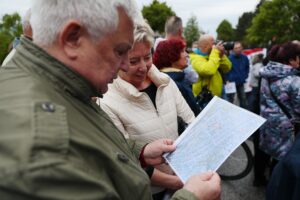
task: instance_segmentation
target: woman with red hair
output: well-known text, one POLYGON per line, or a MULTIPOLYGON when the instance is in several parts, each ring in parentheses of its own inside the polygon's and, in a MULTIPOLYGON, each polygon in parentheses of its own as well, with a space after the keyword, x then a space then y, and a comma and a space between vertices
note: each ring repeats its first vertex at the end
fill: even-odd
POLYGON ((184 79, 185 75, 183 71, 187 66, 188 55, 185 48, 186 48, 185 44, 182 40, 176 39, 171 39, 169 40, 161 41, 158 45, 154 53, 153 58, 153 62, 158 69, 163 72, 167 74, 174 80, 180 91, 190 107, 193 111, 195 115, 198 115, 200 111, 197 105, 194 97, 192 91, 190 84, 184 79))

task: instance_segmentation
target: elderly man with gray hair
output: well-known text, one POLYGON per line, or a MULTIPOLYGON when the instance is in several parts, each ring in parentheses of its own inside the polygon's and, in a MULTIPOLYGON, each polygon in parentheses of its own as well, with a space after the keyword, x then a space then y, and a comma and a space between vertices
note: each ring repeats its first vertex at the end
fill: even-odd
MULTIPOLYGON (((92 101, 90 97, 100 96, 108 90, 108 83, 113 82, 119 69, 128 70, 128 52, 133 42, 133 30, 135 21, 142 18, 133 0, 33 0, 31 23, 33 33, 33 41, 23 37, 15 55, 5 68, 0 69, 0 147, 0 199, 11 200, 53 199, 60 200, 138 199, 151 199, 150 184, 149 178, 141 166, 156 165, 164 161, 161 155, 165 152, 174 151, 175 147, 170 139, 161 139, 147 144, 126 140, 113 124, 108 116, 92 101)), ((191 177, 182 189, 174 194, 173 199, 217 199, 220 193, 220 178, 212 172, 191 177)))
POLYGON ((193 90, 194 96, 199 95, 204 88, 207 88, 212 94, 217 96, 221 96, 222 92, 223 81, 222 78, 222 74, 230 71, 232 66, 231 62, 225 54, 225 48, 221 42, 215 43, 215 40, 213 36, 208 34, 204 34, 206 35, 201 35, 198 41, 198 47, 194 52, 190 54, 191 63, 195 71, 199 74, 199 78, 197 82, 193 84, 193 90))
POLYGON ((165 38, 158 38, 156 39, 153 47, 154 49, 154 51, 159 43, 159 42, 170 39, 179 39, 184 40, 183 35, 182 37, 183 31, 183 27, 182 20, 180 17, 176 16, 172 16, 168 18, 165 24, 165 38))

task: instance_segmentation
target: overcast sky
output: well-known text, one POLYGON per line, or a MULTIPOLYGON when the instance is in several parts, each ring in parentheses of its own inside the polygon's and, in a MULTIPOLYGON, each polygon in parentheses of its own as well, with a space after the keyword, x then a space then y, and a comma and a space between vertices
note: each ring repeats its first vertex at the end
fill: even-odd
MULTIPOLYGON (((238 19, 244 12, 253 11, 260 0, 160 0, 160 2, 166 2, 178 16, 182 18, 185 26, 187 21, 192 15, 196 15, 200 27, 203 31, 207 32, 216 36, 215 30, 223 19, 227 19, 235 29, 236 24, 237 26, 238 19)), ((17 11, 22 17, 26 11, 30 6, 31 0, 0 0, 0 17, 7 13, 10 14, 17 11)), ((136 0, 140 9, 145 5, 149 5, 153 0, 136 0)))

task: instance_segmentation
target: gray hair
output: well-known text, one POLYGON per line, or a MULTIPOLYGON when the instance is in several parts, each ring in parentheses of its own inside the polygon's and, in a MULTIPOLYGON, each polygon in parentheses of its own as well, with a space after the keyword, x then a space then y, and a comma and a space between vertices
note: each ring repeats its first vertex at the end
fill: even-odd
POLYGON ((253 65, 257 63, 261 63, 263 60, 264 55, 260 53, 261 54, 258 54, 254 55, 253 60, 252 58, 252 63, 253 65))
POLYGON ((151 47, 153 47, 154 41, 154 33, 150 26, 149 25, 146 21, 143 21, 142 23, 136 24, 134 32, 134 43, 141 42, 145 42, 149 43, 151 47))
POLYGON ((180 17, 174 16, 172 16, 168 18, 165 24, 165 33, 168 34, 177 35, 180 30, 181 30, 183 26, 182 23, 182 19, 180 17))
POLYGON ((116 30, 118 23, 118 8, 122 7, 130 19, 135 23, 142 19, 141 14, 136 5, 134 0, 33 0, 32 8, 31 9, 32 13, 30 23, 33 30, 33 38, 34 42, 41 46, 48 46, 52 45, 64 24, 73 19, 79 21, 87 30, 92 39, 96 40, 110 32, 116 30))

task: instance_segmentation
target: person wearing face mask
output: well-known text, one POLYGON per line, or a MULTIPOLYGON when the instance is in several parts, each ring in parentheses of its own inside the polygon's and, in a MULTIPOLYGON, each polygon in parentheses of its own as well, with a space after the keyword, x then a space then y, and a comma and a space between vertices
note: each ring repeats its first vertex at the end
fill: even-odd
MULTIPOLYGON (((134 34, 134 42, 133 47, 129 52, 129 67, 127 71, 123 70, 119 72, 118 77, 109 87, 108 91, 100 101, 101 108, 108 114, 118 129, 122 132, 125 137, 136 141, 140 141, 148 143, 161 138, 169 138, 175 140, 178 136, 178 126, 177 117, 181 117, 186 123, 190 124, 195 117, 173 80, 167 75, 159 71, 152 63, 151 49, 153 42, 153 32, 148 24, 144 23, 135 27, 134 34)), ((177 190, 183 187, 183 183, 181 181, 166 164, 156 165, 153 172, 150 176, 151 180, 153 199, 162 199, 166 192, 166 189, 177 190)))
POLYGON ((195 97, 201 92, 203 87, 207 86, 207 87, 213 95, 221 96, 222 92, 223 81, 222 78, 221 73, 226 73, 230 71, 232 65, 231 63, 225 54, 225 49, 221 42, 215 44, 215 40, 213 36, 209 35, 201 35, 198 42, 198 48, 194 52, 189 55, 192 66, 199 75, 198 81, 193 84, 193 93, 195 97))
POLYGON ((298 70, 299 66, 300 45, 292 42, 288 42, 281 45, 277 45, 273 46, 268 55, 270 62, 261 70, 260 74, 262 78, 260 92, 260 115, 268 120, 266 122, 260 129, 260 148, 266 153, 272 157, 271 171, 279 160, 283 159, 294 143, 295 137, 298 127, 300 116, 300 79, 298 70))

